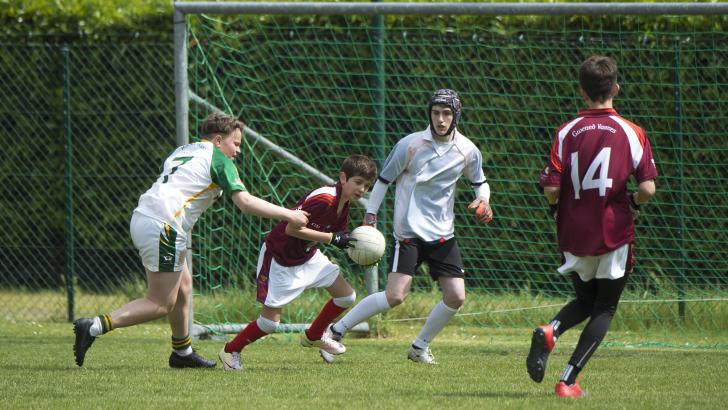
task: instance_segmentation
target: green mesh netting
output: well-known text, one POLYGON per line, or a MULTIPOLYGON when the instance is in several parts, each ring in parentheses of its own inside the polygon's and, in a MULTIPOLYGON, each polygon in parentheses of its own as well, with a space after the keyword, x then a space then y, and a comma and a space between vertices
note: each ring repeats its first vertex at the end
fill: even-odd
MULTIPOLYGON (((571 295, 570 281, 554 271, 559 264, 554 225, 547 217, 545 201, 536 188, 537 175, 546 160, 555 128, 575 115, 582 106, 576 83, 577 66, 590 54, 608 54, 618 59, 622 92, 615 102, 618 112, 647 129, 660 175, 654 200, 644 207, 637 229, 636 263, 614 326, 629 329, 684 327, 720 330, 728 321, 728 236, 728 195, 720 175, 728 163, 728 143, 724 133, 728 109, 724 93, 728 80, 728 36, 719 17, 585 19, 570 17, 519 18, 410 16, 385 18, 382 37, 365 16, 194 16, 190 17, 189 77, 191 91, 214 106, 241 116, 248 126, 317 169, 334 178, 344 157, 359 152, 382 162, 397 139, 427 126, 426 101, 433 90, 445 87, 460 91, 464 107, 459 129, 480 146, 493 195, 494 221, 487 227, 476 225, 464 211, 473 194, 463 179, 456 201, 456 233, 466 262, 468 297, 458 319, 466 323, 493 326, 529 326, 549 319, 571 295)), ((273 223, 239 214, 229 204, 206 215, 195 232, 195 319, 201 323, 244 323, 257 317, 254 277, 259 245, 273 223)), ((238 165, 244 182, 255 195, 289 207, 321 182, 249 137, 238 165)), ((415 278, 413 294, 403 307, 390 311, 383 320, 406 320, 425 316, 440 293, 425 274, 415 278)), ((311 291, 285 311, 283 322, 309 322, 326 296, 311 291)), ((362 274, 340 251, 325 248, 360 294, 364 293, 362 274)), ((382 232, 391 233, 391 212, 394 189, 390 189, 380 215, 382 232)), ((193 103, 191 130, 195 130, 210 107, 193 103)), ((386 283, 386 265, 380 265, 380 288, 386 283)), ((353 223, 357 224, 363 209, 352 210, 353 223)))

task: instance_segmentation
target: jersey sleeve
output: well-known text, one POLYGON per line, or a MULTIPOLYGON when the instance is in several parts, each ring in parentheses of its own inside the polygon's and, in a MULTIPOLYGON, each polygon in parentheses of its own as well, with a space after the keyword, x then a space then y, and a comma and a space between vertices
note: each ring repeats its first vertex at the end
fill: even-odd
POLYGON ((404 170, 407 164, 408 146, 407 139, 405 138, 397 142, 385 161, 382 168, 379 178, 383 183, 390 184, 397 179, 404 170))
POLYGON ((300 205, 300 209, 309 213, 309 228, 312 222, 319 224, 324 221, 320 220, 325 217, 327 211, 334 203, 336 198, 332 195, 323 193, 308 198, 300 205))
POLYGON ((485 183, 486 179, 483 169, 483 160, 481 152, 477 147, 473 146, 473 148, 466 159, 466 164, 463 173, 470 182, 471 186, 475 188, 485 183))
POLYGON ((563 164, 559 156, 559 145, 560 141, 557 132, 550 152, 549 158, 545 166, 541 171, 539 177, 539 185, 542 187, 560 187, 561 175, 563 168, 563 164))
POLYGON ((649 180, 654 179, 658 176, 658 172, 655 163, 652 153, 649 141, 644 132, 640 128, 640 139, 643 144, 643 154, 640 162, 635 170, 634 175, 638 183, 649 180))
POLYGON ((371 192, 366 208, 366 213, 368 213, 376 215, 388 189, 389 184, 382 182, 381 180, 377 180, 374 185, 371 192))
POLYGON ((210 170, 212 181, 221 187, 226 195, 228 195, 235 191, 247 191, 239 176, 238 172, 232 161, 228 158, 218 149, 214 147, 213 151, 210 170))

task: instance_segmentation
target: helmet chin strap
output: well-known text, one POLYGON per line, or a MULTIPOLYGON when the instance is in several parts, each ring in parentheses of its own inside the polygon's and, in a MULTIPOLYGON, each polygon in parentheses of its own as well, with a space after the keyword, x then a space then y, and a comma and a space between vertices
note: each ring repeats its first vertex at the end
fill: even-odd
POLYGON ((456 124, 454 124, 454 121, 451 123, 447 131, 443 134, 439 134, 436 130, 436 128, 434 124, 430 118, 430 127, 431 135, 436 138, 442 138, 449 137, 445 139, 449 140, 453 133, 456 127, 456 124))

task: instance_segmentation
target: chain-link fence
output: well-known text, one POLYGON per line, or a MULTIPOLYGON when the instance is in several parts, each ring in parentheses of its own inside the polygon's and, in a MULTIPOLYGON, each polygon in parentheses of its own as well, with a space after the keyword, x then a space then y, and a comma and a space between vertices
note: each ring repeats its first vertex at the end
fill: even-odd
MULTIPOLYGON (((647 129, 661 174, 656 199, 646 208, 638 228, 639 264, 625 295, 633 307, 619 310, 640 323, 629 328, 685 322, 701 329, 720 329, 726 318, 728 194, 720 178, 728 153, 724 130, 726 101, 721 92, 728 80, 726 34, 707 25, 651 32, 622 26, 569 28, 568 18, 560 18, 551 29, 481 30, 479 21, 455 26, 443 21, 436 27, 412 17, 388 23, 385 37, 378 37, 362 19, 256 19, 244 22, 204 17, 191 26, 189 71, 192 90, 212 104, 240 115, 251 127, 330 176, 336 176, 341 159, 352 153, 366 153, 381 162, 397 138, 426 126, 425 100, 432 90, 445 86, 460 90, 465 106, 461 129, 483 149, 497 220, 486 229, 472 224, 462 208, 470 201, 467 183, 460 186, 456 219, 468 271, 469 297, 464 311, 478 313, 468 324, 518 326, 544 319, 548 314, 528 307, 560 304, 569 294, 568 280, 553 272, 558 263, 553 226, 545 216, 543 197, 535 190, 535 178, 547 155, 554 127, 574 115, 580 106, 574 78, 575 65, 590 53, 611 53, 620 63, 624 93, 617 99, 618 110, 647 129), (488 312, 520 311, 499 316, 488 312), (375 70, 383 66, 383 78, 375 70)), ((145 293, 146 282, 128 233, 128 221, 138 198, 157 176, 160 161, 175 147, 172 44, 23 45, 0 44, 0 133, 4 138, 0 168, 0 318, 59 320, 105 312, 145 293)), ((205 323, 248 320, 257 313, 252 278, 262 235, 272 226, 269 221, 239 215, 228 204, 206 213, 194 235, 196 317, 205 323)), ((256 195, 287 206, 319 183, 270 151, 246 139, 246 152, 238 162, 244 182, 256 195)), ((286 321, 306 322, 316 313, 320 300, 289 311, 286 321)), ((332 251, 350 280, 360 275, 340 252, 332 251)), ((424 274, 415 281, 415 294, 428 295, 434 287, 424 274)), ((190 130, 192 135, 208 107, 192 105, 190 130)), ((383 232, 391 228, 391 191, 384 205, 383 232)), ((422 313, 398 309, 392 317, 422 313)))
POLYGON ((0 319, 66 320, 75 316, 97 314, 143 294, 146 288, 144 273, 128 234, 128 222, 139 196, 156 177, 161 158, 175 147, 172 54, 171 44, 68 44, 19 45, 0 43, 0 134, 3 140, 2 157, 0 161, 0 267, 0 319))
MULTIPOLYGON (((291 16, 190 15, 190 88, 210 104, 241 114, 252 128, 330 176, 336 176, 342 159, 356 152, 374 157, 380 164, 397 139, 427 126, 426 101, 432 91, 445 86, 460 91, 464 107, 459 129, 480 147, 493 192, 494 222, 487 227, 475 225, 464 208, 472 199, 472 191, 462 183, 456 197, 456 234, 465 259, 468 297, 462 309, 462 323, 491 326, 527 326, 545 320, 572 295, 569 276, 556 274, 559 258, 552 221, 547 216, 545 198, 536 188, 537 175, 545 163, 556 128, 584 107, 577 83, 578 65, 592 53, 614 56, 620 65, 621 92, 614 102, 619 113, 647 129, 660 173, 657 197, 645 207, 637 227, 637 266, 625 291, 617 325, 633 330, 687 326, 715 330, 727 319, 728 267, 724 256, 727 245, 728 193, 719 181, 728 153, 724 131, 726 100, 720 91, 728 81, 728 37, 721 30, 722 16, 676 17, 670 25, 658 24, 654 18, 587 20, 574 16, 527 19, 508 26, 495 16, 392 16, 378 32, 364 16, 291 16)), ((267 220, 254 234, 229 237, 215 231, 197 238, 205 262, 196 270, 201 276, 200 297, 196 299, 196 318, 206 323, 250 321, 257 313, 250 307, 259 231, 270 229, 267 220)), ((291 203, 319 184, 295 166, 260 145, 249 142, 240 165, 244 181, 275 202, 291 203)), ((413 299, 430 296, 432 300, 387 312, 387 320, 426 315, 439 293, 427 274, 415 275, 413 299)), ((307 322, 317 314, 318 303, 301 304, 283 320, 307 322)), ((390 187, 379 226, 389 238, 393 191, 390 187)), ((356 281, 359 276, 341 252, 327 250, 356 281)), ((199 121, 209 110, 205 105, 193 105, 192 119, 199 121)), ((353 224, 358 222, 362 209, 352 209, 353 224)), ((202 218, 201 229, 219 225, 202 218)), ((236 221, 238 216, 222 214, 214 217, 236 221)), ((386 264, 380 264, 381 279, 386 278, 386 264)))

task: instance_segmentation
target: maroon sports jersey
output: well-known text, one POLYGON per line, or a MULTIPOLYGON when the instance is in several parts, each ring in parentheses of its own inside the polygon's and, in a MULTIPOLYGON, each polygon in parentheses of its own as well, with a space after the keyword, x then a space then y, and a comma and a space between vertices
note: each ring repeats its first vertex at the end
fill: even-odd
POLYGON ((619 116, 615 109, 589 109, 580 112, 578 117, 557 129, 548 163, 540 176, 540 186, 560 187, 557 221, 558 242, 561 252, 569 252, 577 256, 591 256, 604 254, 634 240, 634 227, 627 195, 627 181, 632 174, 638 183, 656 178, 658 174, 654 162, 649 142, 643 129, 619 116))
MULTIPOLYGON (((300 209, 310 213, 307 228, 323 232, 334 232, 347 230, 350 202, 345 204, 340 215, 336 214, 341 194, 341 183, 337 182, 336 186, 327 186, 315 189, 299 200, 294 209, 300 209)), ((303 264, 313 256, 318 248, 318 242, 307 241, 287 235, 284 230, 289 222, 283 221, 276 225, 272 231, 266 236, 265 240, 267 251, 271 253, 278 264, 289 267, 303 264)))

